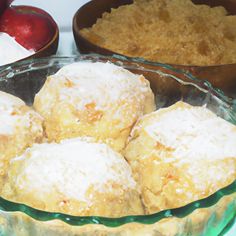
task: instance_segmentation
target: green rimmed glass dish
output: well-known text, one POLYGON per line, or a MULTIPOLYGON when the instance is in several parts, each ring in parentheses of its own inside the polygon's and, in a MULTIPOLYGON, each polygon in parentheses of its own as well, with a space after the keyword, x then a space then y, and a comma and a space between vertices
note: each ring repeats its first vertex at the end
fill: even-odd
MULTIPOLYGON (((170 209, 150 215, 132 216, 127 216, 119 218, 111 218, 96 216, 83 217, 43 211, 38 210, 20 203, 14 203, 6 199, 0 198, 0 235, 22 236, 33 235, 70 235, 163 235, 170 236, 201 235, 212 236, 219 235, 224 229, 228 225, 232 222, 236 214, 236 179, 231 185, 219 190, 215 193, 207 198, 196 201, 177 209, 170 209)), ((142 74, 150 81, 153 90, 156 96, 156 101, 158 108, 168 106, 180 100, 187 102, 193 105, 205 105, 216 114, 236 125, 236 108, 233 100, 227 97, 219 90, 214 89, 207 81, 198 80, 190 75, 166 65, 157 63, 147 63, 141 60, 115 56, 111 57, 104 57, 96 55, 86 55, 78 57, 57 57, 26 61, 14 64, 10 67, 0 67, 0 90, 8 92, 21 98, 29 104, 32 104, 35 95, 45 82, 46 76, 54 73, 63 66, 74 62, 83 60, 100 61, 110 61, 127 69, 135 73, 142 74)))

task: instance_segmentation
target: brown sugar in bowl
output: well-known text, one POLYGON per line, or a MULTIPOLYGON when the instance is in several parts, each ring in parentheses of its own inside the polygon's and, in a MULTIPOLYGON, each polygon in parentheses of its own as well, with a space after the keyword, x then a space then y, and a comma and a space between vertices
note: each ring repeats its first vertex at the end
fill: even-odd
MULTIPOLYGON (((81 29, 90 27, 96 23, 97 19, 101 17, 104 12, 110 12, 112 8, 117 8, 122 5, 132 4, 134 2, 131 0, 93 0, 84 5, 78 10, 74 16, 73 21, 73 31, 75 40, 78 50, 82 53, 96 53, 104 55, 112 55, 117 53, 108 49, 100 47, 92 43, 82 36, 80 32, 81 29)), ((207 80, 215 87, 223 90, 227 95, 235 97, 236 95, 236 63, 231 64, 222 64, 206 66, 188 65, 171 64, 174 67, 189 72, 198 78, 202 79, 207 80)), ((223 6, 227 10, 230 15, 236 15, 236 0, 192 0, 196 4, 206 4, 212 7, 217 6, 223 6)))

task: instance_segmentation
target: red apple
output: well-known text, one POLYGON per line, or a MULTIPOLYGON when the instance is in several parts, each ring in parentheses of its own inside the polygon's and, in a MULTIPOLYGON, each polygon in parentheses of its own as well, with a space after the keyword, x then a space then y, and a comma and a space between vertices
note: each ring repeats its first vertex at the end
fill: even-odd
POLYGON ((14 37, 17 42, 27 49, 32 49, 37 51, 44 46, 51 40, 55 33, 56 29, 56 24, 50 15, 46 12, 41 9, 35 7, 27 6, 12 6, 5 9, 5 10, 0 18, 0 32, 4 32, 9 34, 10 36, 14 37))

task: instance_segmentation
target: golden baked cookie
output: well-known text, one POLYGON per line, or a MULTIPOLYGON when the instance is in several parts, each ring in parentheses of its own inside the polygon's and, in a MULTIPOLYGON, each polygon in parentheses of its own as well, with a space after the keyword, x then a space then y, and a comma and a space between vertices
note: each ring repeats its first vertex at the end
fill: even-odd
POLYGON ((66 138, 71 138, 81 136, 91 136, 108 144, 118 151, 122 150, 132 127, 138 118, 143 115, 154 110, 155 108, 154 96, 150 88, 149 82, 141 75, 136 75, 122 68, 110 63, 79 62, 64 67, 55 74, 47 78, 46 82, 35 98, 34 105, 35 109, 45 118, 44 124, 47 136, 50 141, 59 141, 66 138))
POLYGON ((11 158, 22 153, 26 148, 30 146, 35 142, 39 142, 43 139, 42 117, 25 104, 22 100, 10 94, 5 93, 0 91, 0 172, 4 171, 3 167, 9 160, 11 158))
POLYGON ((36 144, 29 148, 20 156, 13 159, 10 164, 8 172, 8 176, 1 196, 13 201, 26 204, 35 208, 51 212, 59 212, 72 215, 87 216, 93 215, 110 216, 117 216, 137 214, 143 214, 143 210, 138 189, 132 175, 131 168, 122 156, 111 149, 108 145, 94 142, 88 138, 77 138, 64 140, 59 143, 52 143, 36 144))
POLYGON ((174 208, 182 206, 196 200, 204 198, 210 195, 234 181, 236 177, 236 126, 228 122, 217 116, 205 107, 195 107, 182 102, 179 102, 171 106, 146 115, 138 121, 132 131, 130 139, 125 151, 125 156, 132 167, 135 179, 141 185, 142 199, 147 213, 157 212, 164 209, 174 208))

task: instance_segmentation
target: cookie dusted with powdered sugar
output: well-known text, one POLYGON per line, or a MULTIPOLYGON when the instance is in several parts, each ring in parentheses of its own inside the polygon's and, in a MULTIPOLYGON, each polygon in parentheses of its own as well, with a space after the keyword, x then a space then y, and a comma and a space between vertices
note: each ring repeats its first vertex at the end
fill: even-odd
POLYGON ((142 75, 136 75, 125 69, 110 63, 92 62, 85 61, 72 64, 64 67, 55 74, 48 77, 45 84, 35 98, 34 107, 45 119, 44 125, 48 139, 52 141, 59 141, 66 138, 71 138, 81 136, 91 136, 106 143, 118 151, 121 151, 125 145, 128 136, 132 127, 138 118, 144 114, 151 112, 155 109, 154 95, 150 88, 149 81, 145 79, 142 75))
POLYGON ((169 107, 161 109, 155 112, 149 114, 140 119, 132 131, 130 139, 125 151, 125 156, 131 165, 136 179, 141 186, 142 198, 147 213, 153 213, 164 209, 168 209, 182 206, 194 201, 204 198, 210 195, 234 181, 236 177, 236 126, 218 117, 212 112, 205 107, 195 107, 182 102, 179 102, 169 107))
MULTIPOLYGON (((0 165, 3 167, 9 160, 11 158, 22 153, 26 148, 30 146, 35 142, 39 142, 43 139, 42 117, 25 104, 22 100, 10 94, 0 91, 0 165)), ((0 168, 3 172, 5 168, 0 168)))
POLYGON ((142 206, 137 185, 132 176, 131 169, 128 164, 122 156, 111 149, 108 145, 94 142, 88 138, 77 138, 64 140, 59 143, 52 143, 36 144, 29 148, 20 156, 13 159, 10 163, 7 180, 1 195, 16 202, 21 202, 35 208, 52 212, 59 212, 74 215, 87 216, 91 215, 112 216, 117 216, 137 214, 143 214, 142 206))

